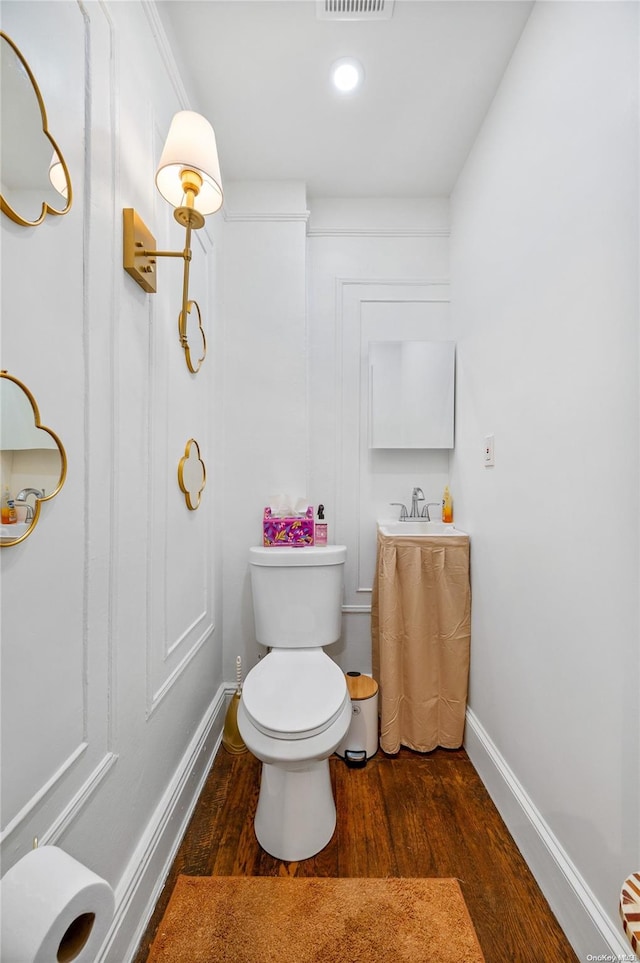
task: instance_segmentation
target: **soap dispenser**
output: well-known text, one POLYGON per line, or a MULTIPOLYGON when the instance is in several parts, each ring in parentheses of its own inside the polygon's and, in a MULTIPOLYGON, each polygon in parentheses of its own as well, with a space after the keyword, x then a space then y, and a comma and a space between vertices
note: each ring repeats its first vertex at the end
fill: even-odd
POLYGON ((317 513, 317 519, 314 528, 314 544, 320 546, 327 545, 328 537, 328 526, 324 514, 324 505, 319 503, 317 513))
POLYGON ((17 522, 17 514, 14 501, 11 498, 8 486, 5 487, 2 498, 1 511, 0 510, 2 524, 13 524, 17 522))
POLYGON ((448 486, 445 486, 442 503, 442 521, 445 523, 453 523, 453 506, 451 494, 448 486))

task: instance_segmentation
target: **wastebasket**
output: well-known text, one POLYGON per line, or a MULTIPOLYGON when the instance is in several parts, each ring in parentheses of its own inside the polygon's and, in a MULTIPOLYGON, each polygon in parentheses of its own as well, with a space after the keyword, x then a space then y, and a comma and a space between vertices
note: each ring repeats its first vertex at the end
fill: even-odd
POLYGON ((349 728, 344 738, 336 750, 336 754, 344 759, 347 764, 353 768, 366 766, 367 759, 376 754, 378 747, 378 683, 371 677, 354 671, 346 672, 346 681, 352 705, 352 715, 349 728))

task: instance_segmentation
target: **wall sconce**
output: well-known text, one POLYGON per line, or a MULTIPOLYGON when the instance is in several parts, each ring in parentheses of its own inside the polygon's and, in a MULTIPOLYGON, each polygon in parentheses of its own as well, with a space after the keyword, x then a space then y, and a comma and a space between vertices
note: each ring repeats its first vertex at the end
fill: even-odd
POLYGON ((212 127, 204 117, 192 111, 181 111, 174 115, 160 160, 155 179, 159 192, 174 208, 174 218, 186 228, 185 246, 183 251, 164 251, 156 249, 156 240, 134 209, 126 207, 123 211, 123 267, 146 293, 156 293, 156 257, 181 257, 184 261, 182 304, 178 325, 180 341, 190 370, 196 373, 205 357, 199 360, 197 367, 192 365, 187 334, 187 317, 194 302, 188 299, 191 232, 204 226, 206 216, 219 210, 224 202, 215 135, 212 127))

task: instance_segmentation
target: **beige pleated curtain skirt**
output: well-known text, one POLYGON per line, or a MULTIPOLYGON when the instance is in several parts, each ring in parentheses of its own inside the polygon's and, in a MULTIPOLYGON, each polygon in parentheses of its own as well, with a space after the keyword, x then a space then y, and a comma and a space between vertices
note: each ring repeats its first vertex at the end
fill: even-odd
POLYGON ((437 747, 456 748, 462 744, 467 699, 470 651, 470 615, 469 536, 432 536, 427 540, 412 536, 388 537, 378 533, 377 561, 372 594, 372 628, 373 674, 380 686, 381 748, 388 753, 396 753, 401 745, 427 753, 437 747))

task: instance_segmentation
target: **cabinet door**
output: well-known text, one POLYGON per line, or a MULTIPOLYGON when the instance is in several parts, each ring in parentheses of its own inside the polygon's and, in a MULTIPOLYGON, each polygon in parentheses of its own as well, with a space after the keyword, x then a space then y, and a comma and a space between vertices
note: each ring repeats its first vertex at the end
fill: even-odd
POLYGON ((369 346, 369 448, 454 448, 454 434, 455 343, 447 341, 390 341, 386 342, 371 342, 369 346))

